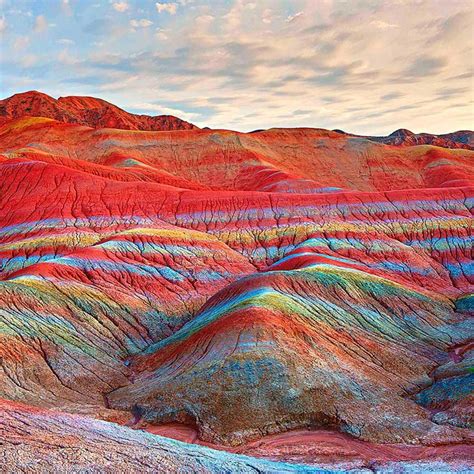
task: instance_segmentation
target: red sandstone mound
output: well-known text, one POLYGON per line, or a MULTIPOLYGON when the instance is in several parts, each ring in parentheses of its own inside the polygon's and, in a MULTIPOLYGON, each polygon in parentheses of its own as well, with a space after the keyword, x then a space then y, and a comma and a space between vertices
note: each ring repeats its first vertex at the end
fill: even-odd
POLYGON ((188 130, 197 128, 196 126, 176 117, 168 115, 152 116, 131 114, 104 100, 91 97, 61 97, 57 100, 43 93, 31 91, 14 95, 0 102, 0 124, 8 119, 26 116, 37 116, 51 118, 63 122, 80 124, 95 128, 113 128, 129 130, 188 130))

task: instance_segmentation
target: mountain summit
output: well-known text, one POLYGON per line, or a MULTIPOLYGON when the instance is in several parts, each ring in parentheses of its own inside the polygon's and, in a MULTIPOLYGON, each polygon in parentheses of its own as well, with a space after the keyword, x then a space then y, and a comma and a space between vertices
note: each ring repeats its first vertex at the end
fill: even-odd
POLYGON ((132 114, 104 100, 92 97, 80 96, 61 97, 57 99, 36 90, 17 94, 0 101, 0 124, 9 119, 22 117, 26 115, 46 117, 63 122, 80 124, 95 128, 112 128, 128 130, 157 131, 184 130, 197 129, 198 127, 179 118, 169 115, 152 116, 132 114))

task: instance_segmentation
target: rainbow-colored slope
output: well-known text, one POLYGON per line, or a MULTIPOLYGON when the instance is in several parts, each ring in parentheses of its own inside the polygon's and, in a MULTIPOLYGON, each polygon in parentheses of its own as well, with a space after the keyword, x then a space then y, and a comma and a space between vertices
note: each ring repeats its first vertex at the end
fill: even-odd
POLYGON ((398 443, 426 445, 465 444, 472 442, 472 311, 473 277, 472 254, 472 150, 429 146, 392 146, 357 137, 316 129, 272 130, 248 134, 211 130, 160 132, 96 129, 37 116, 7 120, 0 131, 0 398, 43 408, 54 408, 140 427, 177 422, 195 426, 202 441, 235 446, 272 433, 291 430, 331 428, 370 443, 398 443))

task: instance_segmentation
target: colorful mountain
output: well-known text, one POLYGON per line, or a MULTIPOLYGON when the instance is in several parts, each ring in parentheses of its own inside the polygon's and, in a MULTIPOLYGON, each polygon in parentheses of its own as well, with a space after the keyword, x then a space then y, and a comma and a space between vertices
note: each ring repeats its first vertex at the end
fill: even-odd
MULTIPOLYGON (((10 463, 30 462, 39 451, 44 462, 62 462, 69 470, 90 462, 103 467, 97 440, 104 440, 113 460, 125 469, 136 468, 138 452, 127 458, 129 449, 162 457, 171 472, 184 465, 194 472, 306 470, 307 466, 278 465, 173 442, 137 430, 156 432, 177 424, 196 433, 198 443, 261 456, 269 436, 280 436, 273 458, 337 470, 392 465, 392 469, 437 469, 461 470, 472 466, 473 338, 473 271, 472 260, 473 152, 452 137, 441 146, 404 142, 388 144, 364 137, 319 129, 273 129, 248 133, 192 128, 152 131, 140 128, 160 121, 133 116, 97 99, 54 98, 29 93, 25 108, 7 99, 1 104, 0 153, 0 397, 6 400, 0 408, 10 463), (312 440, 303 456, 291 437, 292 429, 312 440), (316 454, 324 433, 332 433, 328 460, 316 454), (80 458, 67 458, 64 449, 83 450, 90 442, 94 446, 80 458), (354 450, 350 463, 338 437, 345 436, 354 450), (21 452, 14 449, 24 425, 30 426, 21 452), (367 452, 385 453, 369 460, 367 452), (51 439, 50 448, 39 440, 51 439), (417 454, 404 454, 413 446, 417 454)), ((145 470, 157 468, 153 461, 146 461, 145 470)))

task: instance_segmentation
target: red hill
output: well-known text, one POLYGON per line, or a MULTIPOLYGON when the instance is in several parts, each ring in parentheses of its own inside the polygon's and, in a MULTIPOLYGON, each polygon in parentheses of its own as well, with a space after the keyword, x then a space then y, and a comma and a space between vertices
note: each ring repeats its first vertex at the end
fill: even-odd
POLYGON ((104 100, 98 98, 77 96, 54 98, 37 91, 19 93, 0 101, 0 124, 9 119, 27 116, 39 116, 53 119, 63 122, 80 124, 95 128, 112 128, 128 130, 161 131, 197 129, 196 126, 176 117, 168 115, 150 116, 132 114, 104 100))

